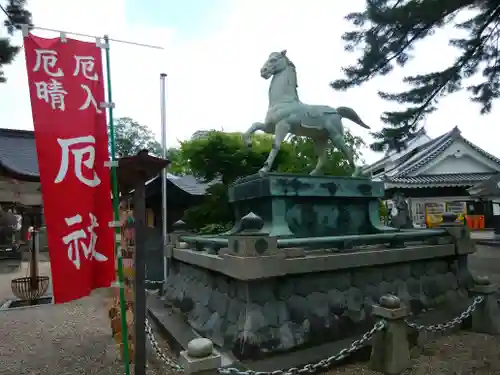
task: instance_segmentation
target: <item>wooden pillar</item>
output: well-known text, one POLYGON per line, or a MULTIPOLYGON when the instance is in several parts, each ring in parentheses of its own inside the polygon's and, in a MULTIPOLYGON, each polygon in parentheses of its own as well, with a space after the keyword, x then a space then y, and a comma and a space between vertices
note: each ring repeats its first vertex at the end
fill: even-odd
POLYGON ((145 258, 146 226, 145 189, 145 181, 140 181, 135 187, 133 198, 135 225, 135 242, 136 246, 134 255, 135 275, 135 294, 134 313, 135 323, 134 341, 135 352, 134 375, 146 375, 146 334, 145 329, 146 311, 145 258))

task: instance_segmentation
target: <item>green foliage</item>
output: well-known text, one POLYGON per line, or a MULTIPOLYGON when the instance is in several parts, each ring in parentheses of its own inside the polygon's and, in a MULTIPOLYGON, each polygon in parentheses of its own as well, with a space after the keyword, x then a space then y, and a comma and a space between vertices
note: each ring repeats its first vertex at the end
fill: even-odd
MULTIPOLYGON (((182 156, 182 159, 186 161, 192 174, 202 180, 208 182, 218 180, 227 185, 233 182, 239 177, 254 174, 261 168, 264 163, 271 148, 272 139, 267 136, 257 136, 251 149, 245 146, 242 140, 240 133, 225 133, 217 131, 211 131, 205 136, 181 143, 180 151, 182 156)), ((278 156, 277 165, 289 154, 290 150, 284 147, 278 156)))
POLYGON ((168 158, 171 162, 171 163, 168 169, 169 173, 177 175, 183 175, 190 174, 190 169, 186 159, 182 157, 182 154, 179 148, 170 148, 167 152, 168 158))
MULTIPOLYGON (((240 133, 227 133, 212 131, 205 136, 181 143, 180 149, 176 151, 176 161, 172 158, 173 162, 170 171, 176 169, 189 173, 206 182, 214 183, 208 190, 209 194, 203 203, 186 211, 184 219, 190 227, 199 231, 203 229, 204 233, 221 230, 227 227, 227 223, 233 223, 232 211, 228 201, 228 186, 238 178, 257 173, 264 163, 272 147, 272 137, 265 134, 254 135, 251 149, 245 146, 240 133)), ((310 172, 316 164, 317 159, 312 141, 307 138, 291 137, 289 141, 283 143, 274 166, 275 171, 294 173, 301 173, 310 172)), ((346 175, 352 172, 348 163, 340 152, 333 150, 328 153, 329 160, 325 173, 336 175, 346 175)), ((355 157, 359 158, 359 147, 364 143, 359 137, 355 137, 350 133, 346 131, 346 143, 354 149, 355 157)))
POLYGON ((348 14, 345 18, 353 23, 355 30, 347 32, 343 36, 346 51, 352 52, 361 50, 362 54, 355 65, 344 68, 345 78, 334 81, 331 86, 337 90, 345 90, 362 84, 377 76, 384 76, 390 73, 395 65, 404 66, 412 57, 412 51, 417 43, 432 35, 438 29, 450 24, 457 29, 457 37, 448 42, 461 51, 458 57, 451 65, 440 71, 423 73, 413 76, 408 76, 403 81, 412 87, 405 91, 394 93, 380 91, 379 94, 383 99, 409 105, 405 110, 384 112, 382 119, 388 126, 372 135, 378 140, 370 146, 376 151, 403 148, 419 129, 420 122, 427 115, 435 111, 440 98, 466 88, 471 94, 471 100, 480 104, 481 114, 490 113, 493 100, 500 98, 500 62, 499 58, 500 18, 500 1, 493 0, 367 0, 365 11, 348 14), (463 16, 457 21, 458 15, 463 16), (476 74, 481 73, 482 79, 476 74))
POLYGON ((227 231, 231 229, 232 225, 231 223, 228 223, 224 224, 209 224, 201 228, 198 232, 198 234, 202 235, 215 234, 219 234, 227 231))
MULTIPOLYGON (((32 25, 32 16, 30 12, 25 9, 26 4, 26 0, 8 0, 5 5, 2 4, 4 10, 7 15, 4 24, 9 35, 12 36, 16 30, 20 30, 22 24, 32 25)), ((2 69, 4 67, 2 66, 11 64, 21 47, 11 45, 9 36, 6 38, 0 38, 0 82, 7 82, 2 69)))
POLYGON ((150 154, 161 157, 163 156, 161 145, 156 141, 154 135, 148 127, 140 124, 136 121, 127 117, 119 118, 114 122, 115 142, 117 156, 122 157, 135 155, 140 151, 144 149, 148 150, 150 154))
POLYGON ((386 217, 389 215, 389 211, 385 201, 383 200, 379 200, 379 215, 382 217, 386 217))
MULTIPOLYGON (((287 143, 291 148, 291 157, 280 166, 279 170, 288 173, 302 173, 312 171, 316 165, 317 161, 317 156, 314 149, 314 144, 311 139, 303 137, 292 136, 287 143)), ((351 175, 353 171, 349 163, 342 152, 338 150, 330 148, 327 152, 327 156, 328 160, 325 166, 324 171, 325 175, 344 176, 351 175)), ((364 146, 364 142, 361 138, 354 136, 349 131, 345 131, 345 139, 346 145, 352 149, 354 158, 357 161, 360 157, 360 148, 364 146)))
POLYGON ((228 200, 228 194, 227 185, 220 183, 216 183, 207 189, 207 195, 202 204, 189 208, 184 214, 183 220, 187 223, 189 227, 198 231, 202 228, 212 224, 223 224, 232 221, 233 215, 228 200))

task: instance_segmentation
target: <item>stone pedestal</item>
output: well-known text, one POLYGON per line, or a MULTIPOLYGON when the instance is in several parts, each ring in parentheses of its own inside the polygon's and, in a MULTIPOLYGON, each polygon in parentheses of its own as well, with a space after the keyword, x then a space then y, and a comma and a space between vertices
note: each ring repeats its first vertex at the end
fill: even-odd
POLYGON ((270 173, 266 177, 251 176, 237 182, 230 188, 229 197, 235 210, 236 224, 231 231, 219 236, 174 235, 168 253, 170 267, 165 292, 165 301, 169 309, 178 309, 193 329, 216 345, 231 350, 238 359, 257 358, 337 340, 356 339, 374 326, 372 307, 381 296, 389 293, 397 296, 415 314, 434 308, 450 309, 450 316, 461 312, 460 298, 466 294, 467 266, 464 260, 475 248, 464 245, 469 232, 456 233, 445 229, 423 230, 398 230, 380 225, 378 200, 383 194, 383 184, 360 178, 314 177, 270 173))
MULTIPOLYGON (((233 205, 237 222, 245 215, 252 211, 265 221, 259 233, 271 236, 279 236, 308 237, 368 234, 394 231, 393 228, 385 227, 380 224, 378 199, 384 196, 383 182, 372 182, 366 178, 320 176, 309 176, 289 174, 270 173, 265 176, 254 175, 243 178, 235 182, 229 189, 229 200, 233 205)), ((237 223, 230 234, 238 233, 240 228, 237 223)))

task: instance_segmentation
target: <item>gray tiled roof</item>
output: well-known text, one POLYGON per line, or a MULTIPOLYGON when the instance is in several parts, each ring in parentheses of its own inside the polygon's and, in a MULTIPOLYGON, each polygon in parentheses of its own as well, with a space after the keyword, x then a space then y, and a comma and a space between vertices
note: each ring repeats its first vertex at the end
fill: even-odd
MULTIPOLYGON (((411 157, 397 164, 392 170, 397 172, 393 174, 385 177, 384 181, 392 186, 407 186, 416 185, 413 187, 446 186, 470 186, 490 178, 495 173, 460 173, 433 175, 425 175, 411 176, 412 173, 427 165, 433 161, 439 156, 458 139, 466 144, 484 157, 494 162, 500 167, 500 160, 461 136, 460 130, 456 127, 450 131, 428 142, 417 148, 411 157)), ((389 175, 391 171, 386 171, 389 175)))
POLYGON ((198 181, 195 177, 191 175, 178 176, 167 174, 167 179, 172 183, 181 189, 192 195, 204 195, 208 187, 214 183, 205 183, 198 181))
POLYGON ((428 164, 441 154, 445 149, 449 147, 460 133, 456 127, 453 130, 430 141, 416 149, 412 156, 401 163, 397 163, 397 173, 390 177, 398 177, 407 176, 412 172, 428 164))
POLYGON ((473 196, 479 197, 492 196, 496 197, 500 196, 500 185, 499 187, 500 179, 500 173, 491 176, 486 180, 482 182, 478 183, 472 187, 468 189, 469 193, 473 196))
POLYGON ((39 173, 34 133, 33 131, 6 129, 0 129, 0 164, 6 169, 23 176, 35 177, 39 177, 39 173))
POLYGON ((388 178, 383 181, 387 183, 392 187, 406 187, 410 188, 415 187, 434 187, 457 186, 471 186, 483 181, 490 179, 494 174, 492 173, 450 173, 452 174, 425 175, 402 177, 396 177, 388 178))

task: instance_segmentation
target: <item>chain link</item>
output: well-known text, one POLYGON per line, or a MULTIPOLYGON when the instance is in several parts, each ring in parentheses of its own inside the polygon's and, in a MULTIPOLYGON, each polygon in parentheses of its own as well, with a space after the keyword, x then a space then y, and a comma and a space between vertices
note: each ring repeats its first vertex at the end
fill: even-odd
POLYGON ((308 364, 300 368, 293 367, 286 370, 278 370, 271 372, 258 372, 250 370, 242 371, 236 368, 218 368, 218 373, 225 375, 285 375, 308 374, 316 373, 319 370, 327 370, 335 363, 345 358, 352 353, 358 350, 365 345, 365 343, 371 339, 375 333, 384 329, 385 327, 385 320, 380 320, 367 332, 359 339, 352 342, 350 346, 341 350, 336 354, 320 361, 314 364, 308 364))
POLYGON ((156 354, 156 356, 170 368, 178 372, 183 372, 182 366, 171 359, 166 355, 160 346, 155 337, 151 326, 147 318, 145 324, 145 329, 150 342, 152 347, 156 354))
POLYGON ((410 327, 419 331, 425 330, 431 332, 438 332, 447 330, 461 323, 466 319, 471 316, 472 312, 474 312, 479 304, 481 304, 484 300, 484 296, 476 296, 469 307, 458 316, 444 323, 440 324, 431 325, 427 326, 405 320, 405 323, 410 327))

